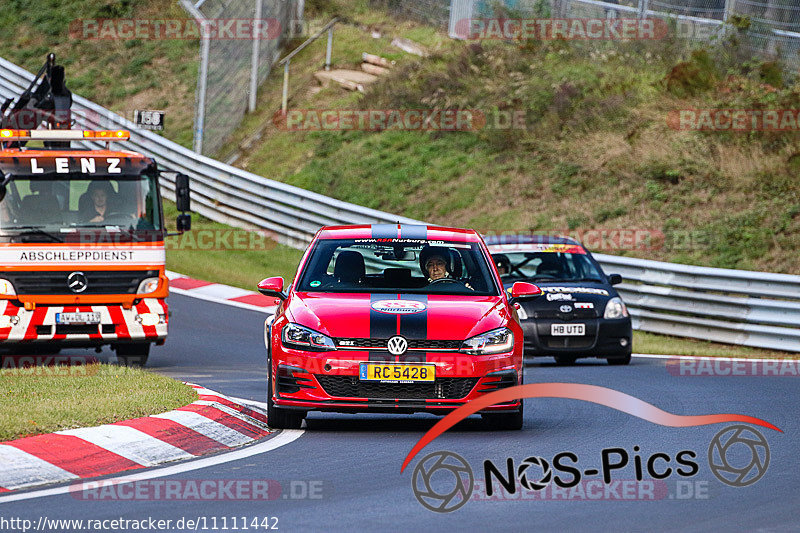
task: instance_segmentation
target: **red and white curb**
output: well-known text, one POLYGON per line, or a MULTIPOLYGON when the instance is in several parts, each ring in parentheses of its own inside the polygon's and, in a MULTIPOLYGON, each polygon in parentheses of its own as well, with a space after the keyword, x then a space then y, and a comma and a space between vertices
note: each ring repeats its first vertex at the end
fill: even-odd
POLYGON ((236 287, 194 279, 179 273, 167 271, 166 274, 170 281, 169 290, 174 293, 233 306, 273 314, 276 308, 275 298, 268 297, 256 292, 243 289, 236 287))
POLYGON ((100 476, 158 465, 163 463, 194 458, 211 453, 229 450, 261 439, 271 434, 265 414, 228 397, 195 384, 188 384, 198 391, 199 399, 191 404, 169 412, 95 427, 67 430, 24 438, 0 443, 0 493, 47 484, 100 476))

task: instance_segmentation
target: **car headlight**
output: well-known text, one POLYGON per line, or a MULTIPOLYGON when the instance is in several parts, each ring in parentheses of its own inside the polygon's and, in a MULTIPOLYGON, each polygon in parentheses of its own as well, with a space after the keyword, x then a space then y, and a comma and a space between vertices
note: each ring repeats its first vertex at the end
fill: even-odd
POLYGON ((522 305, 519 305, 516 310, 517 310, 517 314, 519 319, 521 320, 525 320, 529 318, 528 314, 527 313, 522 305))
POLYGON ((604 315, 604 319, 615 319, 619 318, 628 317, 629 313, 626 306, 622 300, 622 299, 618 297, 614 297, 608 301, 605 310, 604 315))
POLYGON ((289 323, 281 330, 281 339, 284 346, 291 348, 306 350, 323 351, 336 350, 335 344, 331 338, 323 334, 298 324, 289 323))
POLYGON ((16 295, 15 289, 13 285, 9 280, 0 278, 0 295, 12 296, 16 295))
POLYGON ((514 343, 514 336, 510 329, 504 327, 491 330, 479 335, 474 336, 464 341, 460 350, 462 352, 476 355, 493 354, 505 352, 512 350, 514 343))
POLYGON ((151 293, 156 291, 159 285, 160 279, 156 277, 144 279, 139 285, 137 290, 137 294, 146 294, 151 293))

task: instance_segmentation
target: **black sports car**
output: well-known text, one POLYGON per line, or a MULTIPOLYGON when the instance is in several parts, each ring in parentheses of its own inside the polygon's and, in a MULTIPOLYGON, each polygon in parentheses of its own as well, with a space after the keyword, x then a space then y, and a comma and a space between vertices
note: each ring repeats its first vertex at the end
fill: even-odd
POLYGON ((517 312, 524 331, 525 356, 553 356, 559 364, 571 364, 578 358, 589 357, 606 358, 611 365, 624 365, 630 363, 632 348, 632 324, 627 308, 613 286, 623 281, 619 274, 606 275, 598 263, 582 245, 571 238, 534 235, 489 236, 485 239, 505 287, 509 288, 515 281, 526 281, 538 285, 544 293, 539 298, 527 300, 517 306, 517 312))

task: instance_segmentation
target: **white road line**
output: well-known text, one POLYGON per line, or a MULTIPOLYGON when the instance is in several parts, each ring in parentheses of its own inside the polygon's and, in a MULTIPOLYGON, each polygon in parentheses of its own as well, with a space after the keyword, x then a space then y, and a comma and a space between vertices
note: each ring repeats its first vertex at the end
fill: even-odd
POLYGON ((0 462, 3 466, 2 479, 0 479, 0 486, 10 490, 18 489, 42 484, 79 478, 78 476, 26 452, 11 446, 0 445, 0 462))
POLYGON ((58 434, 75 436, 144 466, 151 466, 170 461, 192 458, 196 456, 136 429, 131 427, 118 425, 102 425, 102 426, 59 431, 58 434))
POLYGON ((234 447, 252 442, 254 439, 218 422, 192 411, 173 411, 165 413, 151 416, 154 418, 159 418, 173 421, 227 446, 234 447))
POLYGON ((677 355, 635 354, 634 354, 631 356, 639 358, 662 359, 687 359, 704 360, 727 361, 755 361, 778 362, 793 361, 797 359, 788 359, 760 358, 756 357, 750 358, 734 358, 719 356, 699 356, 677 355))
POLYGON ((257 306, 240 302, 233 301, 206 295, 196 293, 196 289, 182 289, 171 287, 169 289, 170 293, 174 293, 199 299, 241 308, 260 312, 271 315, 275 312, 276 306, 264 307, 257 306))
MULTIPOLYGON (((282 432, 265 442, 242 449, 210 457, 198 459, 167 467, 151 469, 128 475, 103 480, 104 484, 117 484, 134 482, 170 476, 214 466, 243 459, 268 452, 290 443, 302 436, 304 432, 303 430, 283 430, 282 432)), ((12 494, 5 496, 0 496, 0 504, 58 495, 67 494, 75 491, 75 487, 71 484, 58 487, 18 494, 12 494)))

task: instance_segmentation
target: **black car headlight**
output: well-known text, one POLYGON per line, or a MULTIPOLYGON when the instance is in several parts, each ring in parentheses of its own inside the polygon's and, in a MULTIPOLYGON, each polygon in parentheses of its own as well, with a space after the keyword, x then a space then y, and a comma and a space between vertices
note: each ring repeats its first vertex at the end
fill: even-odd
POLYGON ((501 327, 472 337, 464 341, 460 349, 461 352, 476 355, 493 354, 512 351, 514 343, 514 337, 512 331, 505 327, 501 327))
POLYGON ((283 327, 281 334, 282 344, 286 347, 296 349, 316 351, 325 351, 336 350, 336 346, 331 338, 321 333, 301 325, 293 323, 290 323, 283 327))
POLYGON ((628 317, 629 313, 626 306, 620 297, 614 297, 607 302, 603 319, 615 319, 628 317))

